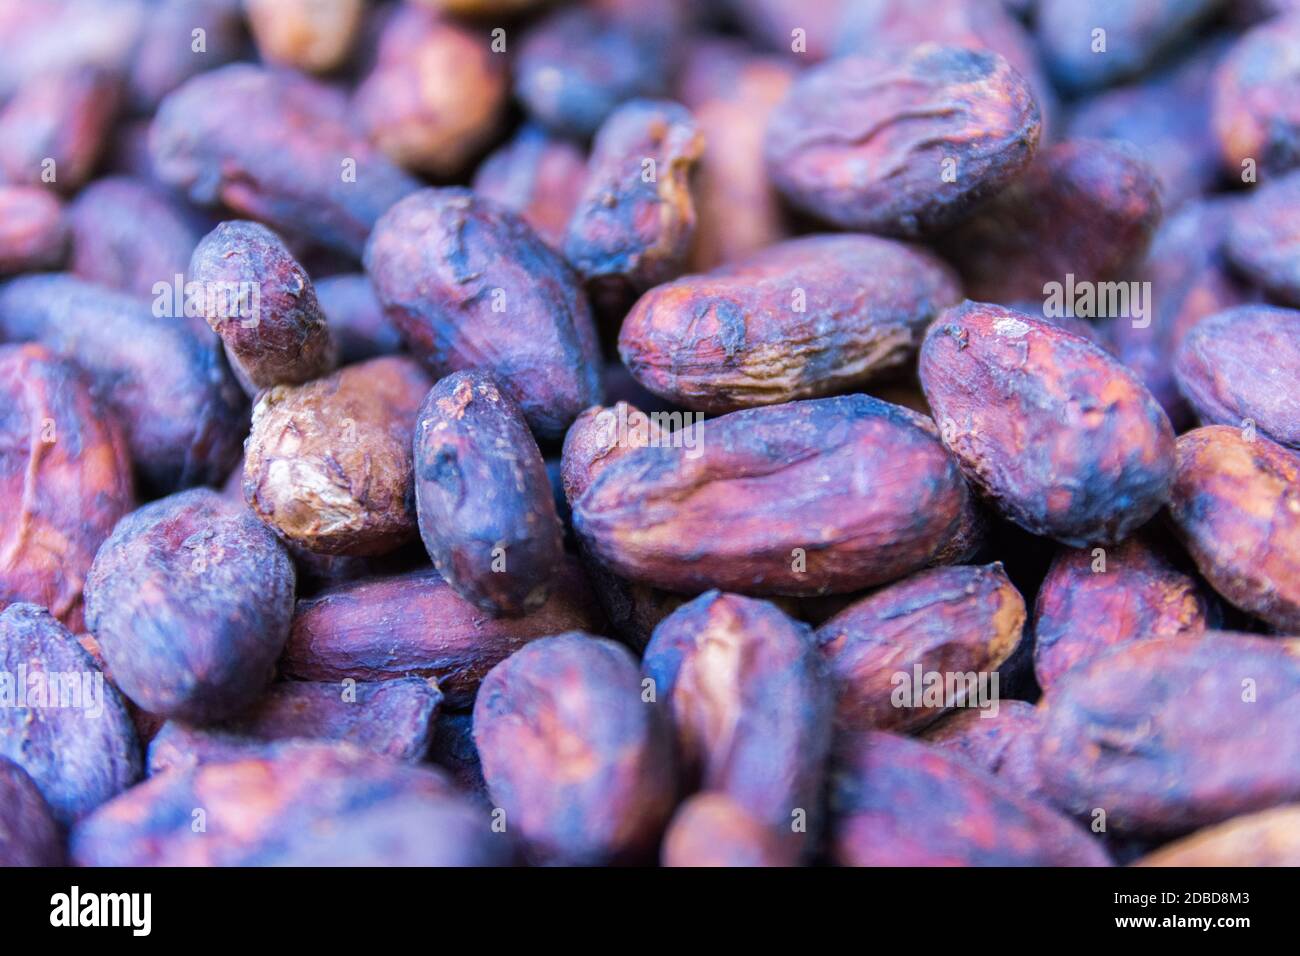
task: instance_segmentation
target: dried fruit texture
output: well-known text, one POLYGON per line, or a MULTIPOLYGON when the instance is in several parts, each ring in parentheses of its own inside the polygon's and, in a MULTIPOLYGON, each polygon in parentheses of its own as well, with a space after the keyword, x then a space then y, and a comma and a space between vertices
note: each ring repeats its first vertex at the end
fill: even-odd
POLYGON ((1300 108, 1297 104, 1297 94, 1300 90, 1300 13, 1265 21, 1234 44, 1215 73, 1210 100, 1211 119, 1226 172, 1235 178, 1256 170, 1276 174, 1300 165, 1300 108))
POLYGON ((597 3, 558 9, 529 27, 523 38, 514 67, 514 92, 531 118, 560 135, 575 138, 591 137, 618 105, 635 97, 663 95, 668 89, 670 70, 674 67, 677 17, 667 0, 636 3, 605 0, 597 3))
POLYGON ((1138 534, 1110 549, 1069 549, 1058 552, 1037 594, 1034 615, 1034 671, 1040 687, 1048 693, 1071 668, 1113 646, 1166 637, 1199 637, 1207 629, 1208 597, 1195 577, 1179 569, 1145 535, 1138 534))
POLYGON ((400 166, 443 179, 461 173, 495 138, 504 117, 509 88, 505 54, 493 51, 486 31, 472 30, 441 19, 426 10, 403 4, 387 21, 380 39, 376 65, 358 87, 352 103, 360 126, 381 150, 400 166))
POLYGON ((1168 510, 1174 529, 1206 581, 1227 600, 1284 631, 1300 631, 1300 456, 1261 436, 1253 436, 1228 426, 1207 426, 1186 433, 1178 439, 1176 473, 1168 510))
POLYGON ((338 355, 310 278, 277 234, 260 224, 244 221, 224 222, 199 242, 189 263, 188 280, 202 285, 204 291, 203 312, 208 325, 221 337, 232 368, 250 396, 277 385, 297 385, 329 373, 338 355))
POLYGON ((34 186, 0 185, 0 276, 56 268, 62 263, 67 250, 69 230, 63 207, 59 200, 46 190, 34 186))
POLYGON ((704 150, 704 138, 689 111, 675 102, 655 100, 632 100, 618 107, 603 123, 594 140, 584 190, 567 229, 563 252, 599 302, 626 303, 646 289, 682 273, 694 234, 696 217, 689 178, 704 150))
POLYGON ((1176 428, 1190 423, 1191 414, 1178 390, 1173 373, 1173 357, 1187 331, 1206 316, 1247 301, 1247 292, 1230 270, 1223 252, 1229 217, 1237 198, 1219 198, 1190 202, 1162 224, 1156 234, 1140 277, 1151 282, 1149 324, 1128 321, 1112 322, 1110 329, 1117 356, 1138 374, 1169 415, 1176 428))
POLYGON ((676 790, 671 734, 662 708, 642 700, 641 676, 635 658, 619 644, 576 631, 533 641, 493 668, 484 680, 474 708, 474 736, 492 802, 504 812, 507 829, 521 839, 532 862, 568 865, 594 865, 643 861, 652 855, 674 806, 676 790))
POLYGON ((384 355, 394 354, 402 350, 401 335, 385 314, 368 277, 361 273, 329 276, 314 282, 317 301, 326 318, 331 336, 337 344, 340 364, 345 365, 384 355))
POLYGON ((262 61, 322 74, 341 66, 346 60, 360 34, 365 8, 364 0, 244 0, 248 24, 262 61))
POLYGON ((665 835, 661 852, 661 864, 668 867, 779 867, 796 865, 797 858, 770 829, 748 812, 740 803, 723 793, 701 793, 683 802, 676 812, 665 835))
POLYGON ((508 863, 512 857, 508 836, 493 832, 485 814, 457 792, 447 777, 432 768, 411 766, 344 745, 291 743, 280 745, 272 756, 183 768, 151 778, 81 823, 71 835, 71 855, 78 866, 482 866, 508 863), (205 831, 194 832, 195 813, 201 809, 205 831))
POLYGON ((162 101, 150 132, 150 150, 156 174, 167 185, 185 192, 190 200, 201 205, 223 204, 243 216, 263 221, 286 233, 305 235, 344 253, 359 255, 376 220, 397 200, 419 188, 419 183, 394 165, 351 127, 347 98, 342 93, 291 73, 240 63, 213 70, 189 80, 162 101))
POLYGON ((566 497, 572 506, 604 469, 633 449, 657 444, 666 438, 656 419, 627 402, 620 402, 612 406, 592 406, 577 417, 565 436, 562 460, 562 479, 566 497))
POLYGON ((277 386, 262 394, 254 408, 252 429, 245 444, 244 497, 252 511, 289 542, 320 554, 366 556, 391 552, 416 536, 411 438, 420 404, 432 383, 413 360, 392 355, 345 367, 331 376, 299 386, 277 386))
POLYGON ((548 603, 538 610, 521 618, 492 617, 461 598, 434 569, 359 581, 329 589, 298 604, 289 640, 279 666, 287 677, 317 681, 381 681, 405 676, 436 677, 448 709, 464 709, 472 704, 480 682, 492 667, 534 639, 572 629, 598 629, 602 624, 576 562, 565 560, 548 603))
POLYGON ((1209 317, 1195 326, 1184 339, 1175 359, 1175 373, 1180 389, 1203 423, 1253 427, 1281 444, 1300 450, 1300 311, 1262 306, 1243 306, 1209 317))
POLYGON ((739 411, 707 422, 697 430, 695 448, 660 446, 632 450, 608 467, 574 505, 574 528, 600 560, 621 576, 671 590, 697 592, 711 588, 754 594, 808 594, 849 592, 895 579, 927 565, 951 540, 968 516, 969 494, 952 459, 944 451, 928 418, 860 394, 739 411))
POLYGON ((500 390, 492 376, 479 372, 456 372, 436 383, 419 410, 414 437, 415 496, 421 537, 437 569, 457 593, 481 609, 496 615, 518 616, 539 609, 548 599, 553 576, 563 557, 562 531, 544 462, 518 405, 500 390))
POLYGON ((1124 538, 1151 518, 1167 499, 1174 471, 1174 433, 1164 412, 1135 375, 1099 347, 1048 322, 993 305, 968 302, 941 315, 931 327, 921 348, 919 368, 922 384, 946 445, 955 455, 968 479, 984 492, 1003 515, 1034 534, 1053 537, 1069 545, 1108 544, 1124 538))
POLYGON ((712 38, 692 44, 678 86, 678 96, 691 111, 705 143, 692 186, 698 219, 688 265, 691 271, 704 271, 748 255, 785 238, 788 231, 779 196, 768 175, 763 158, 762 142, 771 113, 787 93, 795 74, 795 68, 782 58, 755 55, 738 42, 712 38))
POLYGON ((998 777, 1018 794, 1041 801, 1041 783, 1037 765, 1037 742, 1041 729, 1041 711, 1029 703, 1019 700, 1002 700, 995 715, 975 710, 963 710, 952 714, 926 730, 922 737, 928 742, 951 753, 960 755, 982 770, 998 777))
POLYGON ((303 738, 348 743, 366 751, 397 760, 416 762, 423 759, 428 750, 441 698, 436 682, 413 677, 373 683, 344 682, 334 683, 290 682, 271 685, 250 709, 216 726, 200 727, 169 720, 152 742, 148 754, 149 774, 197 763, 227 762, 266 754, 272 742, 303 738))
POLYGON ((448 713, 439 715, 435 726, 428 758, 451 775, 461 790, 487 800, 486 785, 482 778, 481 767, 472 732, 472 713, 448 713))
MULTIPOLYGON (((143 710, 124 695, 122 699, 142 745, 146 745, 154 738, 167 720, 143 710)), ((87 632, 76 635, 76 641, 91 657, 98 668, 103 672, 105 681, 117 687, 115 680, 95 637, 87 632)))
POLYGON ((0 109, 0 179, 15 185, 42 185, 62 193, 73 193, 89 178, 107 140, 120 103, 120 76, 96 67, 79 67, 37 74, 28 79, 0 109))
MULTIPOLYGON (((1079 282, 1103 283, 1123 277, 1144 256, 1161 216, 1160 184, 1156 173, 1129 144, 1097 140, 1061 142, 1041 152, 1026 172, 943 240, 942 251, 959 267, 968 296, 976 300, 1009 303, 1044 299, 1049 282, 1064 284, 1070 274, 1079 282)), ((1105 305, 1098 303, 1097 316, 1105 316, 1105 305)))
POLYGON ((1054 802, 1073 814, 1090 817, 1103 809, 1108 830, 1150 836, 1173 835, 1298 799, 1300 792, 1300 662, 1275 640, 1209 631, 1203 640, 1164 638, 1116 647, 1068 672, 1048 696, 1038 754, 1044 788, 1054 802))
POLYGON ((247 414, 245 399, 224 361, 218 343, 200 324, 169 316, 168 308, 152 315, 149 302, 63 274, 19 277, 0 287, 0 337, 10 341, 35 341, 79 365, 88 376, 92 396, 123 425, 132 462, 147 486, 164 492, 195 484, 221 481, 237 459, 247 414))
MULTIPOLYGON (((1247 199, 1234 207, 1227 227, 1224 251, 1234 267, 1273 297, 1289 305, 1300 306, 1300 238, 1294 228, 1295 217, 1300 214, 1300 171, 1264 182, 1251 192, 1247 199)), ((1300 162, 1300 144, 1297 158, 1300 162)))
POLYGON ((1005 60, 992 52, 924 44, 897 58, 844 57, 803 72, 772 117, 764 144, 769 175, 794 206, 844 228, 911 237, 934 233, 965 218, 979 201, 998 192, 1025 169, 1037 148, 1040 132, 1040 111, 1026 82, 1005 60))
POLYGON ((63 839, 49 807, 36 785, 22 767, 0 756, 0 867, 36 867, 61 866, 64 862, 63 839))
POLYGON ((808 626, 793 620, 768 602, 713 591, 685 604, 657 626, 641 663, 645 674, 653 681, 655 700, 665 708, 675 732, 683 784, 689 789, 726 793, 771 832, 807 855, 808 830, 816 830, 826 758, 830 744, 832 702, 829 683, 808 626))
MULTIPOLYGON (((59 824, 66 826, 138 781, 141 771, 141 757, 136 732, 120 695, 72 636, 46 609, 32 604, 12 604, 0 614, 0 757, 16 763, 30 776, 59 824)), ((6 801, 0 801, 0 813, 6 808, 6 801)))
POLYGON ((1022 796, 1006 783, 978 769, 953 753, 890 733, 873 732, 851 736, 844 742, 831 783, 830 806, 833 821, 830 854, 836 864, 850 866, 1103 866, 1109 863, 1106 853, 1081 827, 1048 807, 1022 796))
POLYGON ((587 162, 584 152, 571 142, 551 135, 539 126, 530 123, 523 126, 513 139, 492 153, 479 166, 473 178, 473 192, 518 213, 551 248, 562 248, 566 229, 585 187, 587 162))
POLYGON ((131 104, 139 113, 152 113, 164 97, 194 75, 230 62, 244 52, 244 18, 241 0, 155 0, 149 7, 147 17, 143 18, 139 38, 129 64, 128 91, 131 104), (196 50, 195 30, 203 30, 203 50, 196 50))
POLYGON ((1162 54, 1177 44, 1221 5, 1221 0, 1144 0, 1140 4, 1128 0, 1039 0, 1036 21, 1039 46, 1054 80, 1064 89, 1077 92, 1108 86, 1142 72, 1162 54))
POLYGON ((1042 69, 1034 41, 1021 23, 1001 8, 999 0, 939 0, 921 5, 905 0, 855 0, 844 5, 843 15, 832 33, 836 55, 904 55, 913 47, 925 43, 990 50, 1004 57, 1029 83, 1042 113, 1044 133, 1048 133, 1049 115, 1055 108, 1055 93, 1042 69))
POLYGON ((742 31, 757 43, 772 50, 820 61, 832 54, 838 32, 842 27, 842 17, 849 4, 846 0, 807 0, 795 5, 783 0, 728 0, 727 4, 742 31), (795 38, 801 41, 801 49, 794 49, 795 38), (797 38, 795 30, 803 31, 797 38))
POLYGON ((837 728, 846 731, 881 729, 909 731, 935 721, 951 707, 994 708, 999 691, 990 677, 1010 656, 1020 641, 1026 616, 1024 600, 998 562, 987 566, 957 566, 923 571, 854 603, 818 627, 815 637, 835 687, 837 728), (917 673, 937 673, 944 678, 943 692, 935 702, 923 698, 924 685, 913 680, 917 673), (899 695, 903 683, 911 687, 910 695, 899 695))
POLYGON ((0 608, 12 602, 28 602, 44 606, 74 632, 83 627, 82 587, 97 550, 119 519, 134 507, 130 466, 118 421, 98 408, 79 369, 38 345, 0 346, 0 608))
POLYGON ((789 240, 703 275, 688 276, 651 290, 639 300, 624 321, 618 341, 622 360, 643 387, 683 407, 714 413, 826 395, 862 385, 913 357, 926 326, 936 314, 962 300, 960 284, 950 268, 928 251, 891 240, 863 235, 822 235, 789 240))
POLYGON ((597 338, 586 299, 570 267, 525 223, 513 213, 462 188, 426 189, 397 204, 378 224, 365 253, 366 269, 389 317, 400 328, 412 352, 438 377, 467 368, 491 372, 505 390, 520 406, 538 437, 558 438, 577 413, 600 400, 597 338))
POLYGON ((1208 827, 1180 840, 1171 843, 1137 861, 1135 865, 1145 867, 1255 867, 1300 866, 1300 805, 1292 805, 1252 814, 1243 815, 1213 827, 1208 827))
POLYGON ((169 289, 187 270, 191 255, 199 238, 197 231, 172 201, 149 183, 129 177, 117 176, 96 181, 82 191, 67 211, 73 245, 68 270, 81 279, 142 296, 157 297, 160 283, 169 289))
POLYGON ((1067 133, 1071 139, 1102 139, 1123 141, 1135 145, 1160 181, 1163 202, 1167 210, 1212 191, 1218 185, 1220 160, 1205 105, 1209 97, 1212 72, 1223 52, 1217 43, 1193 55, 1179 67, 1136 83, 1106 91, 1080 103, 1071 117, 1067 133))
POLYGON ((200 487, 147 504, 122 520, 98 552, 85 587, 86 619, 122 691, 141 707, 154 714, 199 722, 228 717, 251 705, 269 681, 292 619, 295 579, 291 558, 267 527, 211 489, 200 487))

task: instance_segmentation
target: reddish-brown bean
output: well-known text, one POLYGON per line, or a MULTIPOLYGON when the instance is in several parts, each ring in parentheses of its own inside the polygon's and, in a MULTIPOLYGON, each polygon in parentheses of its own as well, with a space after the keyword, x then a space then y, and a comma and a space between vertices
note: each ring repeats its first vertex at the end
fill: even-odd
POLYGON ((492 153, 479 165, 473 180, 473 191, 516 212, 553 248, 561 249, 569 222, 582 194, 586 179, 586 159, 582 150, 571 142, 551 135, 539 126, 530 123, 523 126, 513 139, 492 153))
POLYGON ((1262 436, 1227 426, 1209 426, 1188 432, 1178 438, 1176 471, 1168 511, 1175 531, 1205 579, 1226 600, 1285 631, 1300 632, 1300 456, 1262 436))
POLYGON ((997 193, 1024 170, 1037 148, 1040 132, 1040 111, 1026 82, 1005 60, 990 51, 923 44, 900 58, 844 57, 813 68, 802 74, 771 118, 765 144, 768 172, 784 195, 799 208, 843 228, 912 237, 933 233, 961 221, 979 201, 997 193))
POLYGON ((1019 794, 1037 800, 1043 801, 1037 761, 1037 743, 1042 723, 1041 710, 1024 700, 1002 700, 996 711, 966 710, 957 711, 927 729, 922 735, 923 739, 940 748, 962 756, 981 769, 1000 778, 1019 794))
POLYGON ((67 218, 60 200, 45 189, 33 186, 0 184, 0 276, 56 268, 63 262, 67 250, 69 234, 67 218))
POLYGON ((41 185, 65 194, 75 192, 91 175, 105 145, 121 99, 121 77, 115 72, 91 66, 79 66, 67 69, 56 69, 30 77, 0 109, 0 178, 12 184, 41 185))
POLYGON ((926 326, 937 313, 961 300, 960 284, 950 268, 930 252, 888 239, 859 235, 808 236, 775 245, 705 275, 688 276, 646 292, 625 319, 619 336, 620 357, 639 382, 650 391, 684 407, 714 413, 827 395, 862 385, 913 357, 926 326))
POLYGON ((1050 536, 1072 546, 1121 540, 1152 517, 1166 500, 1173 477, 1174 435, 1167 416, 1134 374, 1099 347, 1044 320, 993 305, 968 302, 941 315, 931 327, 921 348, 919 368, 922 384, 945 444, 959 460, 964 475, 990 498, 1003 515, 1035 534, 1050 536))
POLYGON ((1200 830, 1182 839, 1170 843, 1136 861, 1134 865, 1145 867, 1253 867, 1300 866, 1300 805, 1290 805, 1256 813, 1241 815, 1221 824, 1200 830))
POLYGON ((471 705, 481 679, 493 666, 535 638, 574 629, 597 630, 602 624, 580 569, 572 559, 564 561, 551 597, 541 609, 520 618, 494 618, 458 596, 435 569, 358 581, 331 588, 298 603, 289 640, 279 666, 286 676, 312 681, 379 681, 405 676, 436 677, 448 708, 460 710, 471 705))
POLYGON ((1252 183, 1261 171, 1268 174, 1279 174, 1300 164, 1300 111, 1296 102, 1300 87, 1300 61, 1296 60, 1300 44, 1300 11, 1271 19, 1257 26, 1236 42, 1215 72, 1209 105, 1213 127, 1226 171, 1236 179, 1253 172, 1252 183))
POLYGON ((677 788, 670 731, 662 708, 644 699, 637 660, 622 645, 576 631, 533 641, 496 666, 484 679, 474 707, 474 736, 492 802, 503 813, 507 830, 519 835, 532 861, 573 865, 590 865, 642 861, 652 855, 673 808, 677 788))
POLYGON ((262 60, 310 72, 327 72, 340 66, 348 56, 360 32, 365 10, 364 0, 243 0, 248 24, 262 60))
POLYGON ((724 793, 704 792, 689 798, 678 807, 665 834, 661 851, 661 864, 668 867, 774 867, 795 865, 798 857, 767 826, 751 814, 737 801, 724 793))

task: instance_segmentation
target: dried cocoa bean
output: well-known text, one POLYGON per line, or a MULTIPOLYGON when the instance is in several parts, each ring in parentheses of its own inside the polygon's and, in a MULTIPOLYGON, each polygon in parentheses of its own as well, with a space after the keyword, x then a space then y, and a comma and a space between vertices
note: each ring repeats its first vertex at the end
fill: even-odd
POLYGON ((770 867, 795 865, 796 858, 771 830, 747 811, 740 803, 723 793, 701 793, 686 800, 678 808, 665 835, 661 855, 662 865, 670 867, 770 867))
POLYGON ((46 190, 34 186, 0 185, 0 276, 56 268, 63 262, 67 250, 69 230, 63 207, 59 200, 46 190))
POLYGON ((32 867, 61 866, 64 862, 63 838, 51 810, 36 785, 23 768, 7 759, 0 757, 0 867, 32 867))

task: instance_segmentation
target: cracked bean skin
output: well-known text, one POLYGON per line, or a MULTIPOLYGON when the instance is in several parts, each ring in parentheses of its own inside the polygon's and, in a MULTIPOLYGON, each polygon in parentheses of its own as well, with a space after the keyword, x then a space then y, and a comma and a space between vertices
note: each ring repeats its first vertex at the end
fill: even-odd
POLYGON ((1248 436, 1239 429, 1226 426, 1208 426, 1187 432, 1178 438, 1176 474, 1167 513, 1175 532, 1207 582, 1230 603, 1287 632, 1300 632, 1300 455, 1261 436, 1248 436))
POLYGON ((1208 595, 1194 576, 1177 567, 1145 534, 1137 534, 1104 553, 1104 558, 1087 549, 1066 549, 1057 553, 1039 590, 1034 608, 1034 668, 1039 687, 1049 692, 1073 666, 1114 646, 1161 637, 1198 637, 1207 629, 1210 610, 1208 595), (1097 570, 1103 558, 1105 571, 1097 570))
POLYGON ((668 867, 780 867, 797 865, 797 857, 771 830, 748 812, 740 803, 723 793, 705 792, 688 798, 679 805, 666 832, 661 852, 661 865, 668 867))
POLYGON ((832 818, 830 857, 842 866, 1109 866, 1108 854, 1080 826, 1049 807, 1022 796, 1003 781, 934 746, 881 731, 852 735, 837 746, 838 761, 832 776, 829 799, 832 818))
POLYGON ((1296 97, 1300 90, 1300 10, 1262 22, 1234 44, 1216 70, 1209 103, 1211 120, 1227 175, 1241 177, 1246 162, 1253 161, 1263 182, 1300 164, 1300 106, 1296 97))
POLYGON ((1200 322, 1186 335, 1175 357, 1174 372, 1181 391, 1204 424, 1232 425, 1240 428, 1252 423, 1262 434, 1294 450, 1300 450, 1300 311, 1259 305, 1239 307, 1219 313, 1200 322))
POLYGON ((1202 829, 1184 838, 1170 843, 1136 861, 1134 865, 1144 867, 1253 867, 1300 866, 1300 805, 1295 804, 1255 813, 1242 815, 1224 823, 1202 829))
POLYGON ((412 359, 390 355, 346 367, 330 376, 297 386, 277 386, 263 393, 254 409, 251 433, 246 441, 243 484, 244 499, 254 513, 287 541, 321 555, 382 556, 415 538, 417 533, 411 436, 420 406, 432 383, 412 359))
POLYGON ((654 288, 641 298, 624 320, 619 337, 620 357, 639 383, 652 392, 683 407, 711 413, 818 397, 863 385, 912 357, 931 318, 963 299, 958 278, 944 262, 926 250, 887 239, 863 235, 819 235, 789 240, 703 275, 688 276, 654 288))
POLYGON ((805 595, 849 592, 898 578, 941 557, 969 519, 971 498, 954 462, 944 450, 929 418, 860 394, 738 411, 703 423, 694 449, 663 446, 634 449, 606 468, 574 505, 574 529, 595 555, 616 573, 631 580, 691 594, 714 588, 740 593, 805 595))
MULTIPOLYGON (((41 606, 23 603, 10 605, 0 613, 0 672, 8 675, 12 694, 25 689, 27 697, 10 699, 0 710, 0 756, 18 765, 32 779, 61 828, 67 826, 137 782, 141 774, 141 754, 136 732, 122 697, 72 635, 41 606), (57 705, 30 696, 40 690, 30 679, 37 669, 47 674, 73 675, 80 696, 64 697, 65 685, 60 685, 57 705), (80 702, 80 706, 65 706, 64 701, 80 702)), ((50 681, 41 683, 49 694, 56 690, 50 681)))
POLYGON ((158 179, 202 206, 222 205, 292 236, 307 235, 331 249, 359 256, 374 224, 391 205, 419 188, 420 183, 393 164, 349 125, 347 99, 337 91, 293 73, 238 62, 191 78, 162 101, 149 132, 149 149, 158 179), (345 174, 349 160, 356 164, 351 182, 345 174))
POLYGON ((711 591, 680 607, 657 626, 641 661, 644 672, 654 683, 656 700, 666 709, 675 732, 682 782, 688 790, 726 793, 789 848, 793 856, 810 855, 807 832, 819 830, 820 796, 831 737, 832 703, 827 676, 809 627, 790 618, 769 602, 711 591), (802 812, 806 832, 793 829, 802 812))
POLYGON ((964 757, 979 768, 1000 778, 1019 794, 1044 803, 1037 761, 1037 741, 1041 731, 1042 717, 1040 709, 1022 700, 999 700, 996 712, 975 708, 958 710, 925 730, 921 738, 940 748, 964 757))
POLYGON ((47 190, 34 186, 0 184, 0 277, 27 272, 56 268, 63 262, 68 247, 69 233, 67 217, 59 199, 47 190))
POLYGON ((49 807, 36 785, 22 767, 0 756, 0 867, 43 867, 64 865, 65 854, 62 835, 49 807))
POLYGON ((64 274, 22 276, 0 286, 0 336, 10 341, 37 342, 80 366, 87 376, 93 398, 116 416, 124 430, 131 460, 146 489, 164 493, 192 485, 220 482, 237 460, 247 412, 246 399, 223 359, 219 344, 201 322, 153 314, 148 301, 64 274))
POLYGON ((1067 545, 1108 544, 1121 540, 1153 516, 1168 498, 1174 471, 1174 434, 1166 415, 1135 374, 1099 347, 1044 320, 989 304, 969 302, 943 313, 931 327, 922 346, 919 366, 922 385, 945 443, 958 460, 965 475, 1008 518, 1034 534, 1056 538, 1067 545))
POLYGON ((366 270, 390 319, 401 329, 409 349, 438 378, 463 369, 487 370, 522 408, 531 428, 539 437, 557 438, 579 412, 600 400, 599 350, 587 300, 573 271, 525 222, 508 210, 463 188, 425 189, 394 206, 378 223, 365 253, 366 270))
POLYGON ((290 556, 268 528, 246 510, 204 487, 151 502, 124 518, 101 547, 88 576, 85 592, 87 626, 97 641, 119 689, 148 713, 200 722, 226 718, 250 705, 270 682, 276 660, 287 639, 293 611, 295 574, 290 556))
POLYGON ((71 834, 71 857, 78 866, 477 866, 509 864, 513 856, 508 835, 492 833, 487 815, 464 797, 444 774, 432 767, 403 764, 347 745, 292 742, 277 746, 271 754, 227 763, 201 764, 154 776, 85 820, 71 834), (195 808, 202 808, 205 832, 193 833, 195 808))
POLYGON ((38 345, 0 345, 0 610, 9 603, 28 602, 43 605, 73 632, 83 630, 83 584, 99 547, 118 521, 134 507, 131 471, 123 433, 115 418, 99 409, 80 370, 38 345))
POLYGON ((95 181, 81 191, 68 209, 72 247, 67 269, 79 278, 154 299, 159 282, 170 285, 187 272, 192 252, 200 237, 180 207, 149 182, 125 176, 114 176, 95 181))
MULTIPOLYGON (((887 730, 911 731, 936 721, 946 709, 919 705, 901 706, 894 699, 900 673, 912 680, 914 671, 992 674, 1009 658, 1021 640, 1026 614, 1024 600, 998 563, 985 566, 955 566, 926 570, 882 589, 850 605, 817 628, 816 641, 835 686, 837 731, 887 730)), ((957 706, 976 706, 964 692, 957 706)), ((918 699, 923 688, 914 686, 913 693, 918 699)))
POLYGON ((1084 819, 1099 808, 1105 811, 1108 830, 1146 836, 1172 836, 1283 803, 1297 801, 1300 791, 1300 663, 1280 642, 1256 636, 1210 631, 1202 639, 1162 638, 1115 647, 1069 671, 1047 696, 1038 756, 1045 791, 1055 804, 1084 819))
POLYGON ((533 641, 495 667, 484 680, 474 707, 474 736, 492 803, 505 811, 508 826, 521 838, 530 861, 566 865, 592 865, 644 861, 652 856, 675 803, 677 788, 671 736, 662 707, 643 701, 638 661, 621 645, 576 631, 533 641))
POLYGON ((406 3, 392 12, 380 35, 375 66, 358 86, 352 100, 353 111, 372 142, 401 167, 441 180, 458 176, 495 140, 502 124, 510 91, 505 57, 494 51, 486 33, 467 28, 406 3))
POLYGON ((378 681, 410 676, 437 679, 447 709, 471 707, 480 682, 490 669, 531 640, 570 630, 600 630, 604 624, 576 561, 565 558, 557 572, 557 580, 547 604, 519 618, 493 617, 459 596, 434 568, 346 583, 299 601, 280 667, 286 678, 316 681, 378 681))
POLYGON ((334 366, 338 354, 312 283, 305 270, 275 233, 261 224, 245 221, 224 222, 197 243, 188 267, 188 281, 202 283, 206 291, 224 288, 255 290, 256 299, 235 309, 229 297, 206 293, 203 308, 207 324, 221 337, 230 364, 250 396, 277 385, 296 385, 326 375, 334 366))
POLYGON ((979 202, 999 192, 1027 167, 1038 145, 1041 126, 1038 106, 1025 80, 1001 57, 989 51, 923 44, 899 58, 844 57, 807 70, 797 80, 769 124, 765 147, 769 175, 788 200, 799 208, 839 227, 911 238, 932 234, 963 220, 979 202))
POLYGON ((199 726, 168 720, 149 744, 147 761, 150 776, 181 766, 243 759, 268 753, 276 742, 298 738, 347 743, 374 754, 412 763, 423 760, 429 748, 441 698, 436 681, 411 677, 387 681, 362 683, 290 681, 271 685, 252 707, 216 725, 199 726))
POLYGON ((1158 175, 1129 144, 1095 140, 1074 140, 1055 144, 1040 152, 1024 174, 943 239, 941 249, 958 268, 969 298, 1007 304, 1042 299, 1046 283, 1065 283, 1069 273, 1079 282, 1104 283, 1125 277, 1135 261, 1141 263, 1163 212, 1158 175))
POLYGON ((656 420, 629 402, 621 401, 611 406, 593 406, 580 414, 566 432, 561 460, 563 489, 571 507, 604 469, 633 449, 659 443, 664 436, 656 420))
POLYGON ((563 557, 562 530, 544 460, 517 404, 499 388, 492 376, 479 372, 456 372, 438 382, 425 399, 416 418, 414 445, 415 497, 421 537, 437 569, 462 597, 489 613, 516 617, 539 609, 549 597, 552 578, 563 557))
POLYGON ((518 213, 551 248, 561 249, 567 227, 585 186, 587 165, 585 154, 579 147, 564 139, 551 135, 538 125, 528 123, 510 141, 485 158, 476 171, 473 181, 473 191, 518 213))
POLYGON ((1065 90, 1077 92, 1104 87, 1139 73, 1194 30, 1204 20, 1213 14, 1219 0, 1144 0, 1139 4, 1126 0, 1040 0, 1037 12, 1037 37, 1043 57, 1055 81, 1065 90), (1096 30, 1104 31, 1104 53, 1098 51, 1096 30))
POLYGON ((1294 230, 1295 217, 1300 214, 1300 170, 1286 175, 1265 180, 1233 208, 1226 232, 1224 247, 1227 258, 1243 275, 1278 301, 1291 306, 1300 306, 1300 240, 1294 230))
POLYGON ((689 110, 675 102, 637 99, 620 105, 602 124, 595 137, 588 166, 586 184, 568 225, 563 248, 565 257, 584 280, 596 304, 629 302, 647 289, 679 275, 685 267, 695 229, 696 215, 690 177, 704 151, 705 140, 689 110))

